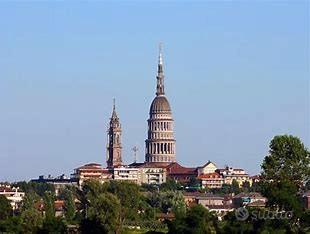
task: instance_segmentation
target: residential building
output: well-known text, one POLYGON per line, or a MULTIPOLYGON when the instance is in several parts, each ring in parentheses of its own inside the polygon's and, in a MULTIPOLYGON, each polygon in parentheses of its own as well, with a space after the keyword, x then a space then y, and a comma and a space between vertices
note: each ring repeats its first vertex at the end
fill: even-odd
POLYGON ((102 169, 101 164, 93 163, 89 163, 74 170, 74 174, 72 174, 72 178, 76 179, 79 186, 81 186, 82 185, 84 181, 91 179, 97 180, 103 183, 108 180, 111 179, 112 179, 112 174, 110 170, 105 168, 103 168, 102 169))
POLYGON ((267 198, 263 197, 260 193, 254 192, 250 192, 252 193, 242 193, 235 195, 232 199, 233 206, 236 208, 244 206, 261 207, 265 207, 266 201, 267 203, 267 198))
POLYGON ((224 179, 223 176, 216 172, 214 172, 210 173, 202 174, 197 178, 201 180, 201 184, 202 188, 221 188, 224 183, 224 179))
POLYGON ((113 178, 114 180, 123 181, 127 181, 132 182, 137 184, 141 184, 141 169, 127 166, 122 166, 118 167, 114 167, 113 170, 113 178))
POLYGON ((234 180, 238 182, 240 186, 245 182, 249 182, 251 186, 252 182, 252 181, 247 173, 242 169, 229 167, 228 166, 223 169, 217 169, 216 172, 221 175, 223 176, 225 185, 226 184, 232 184, 233 179, 234 180))
POLYGON ((232 202, 231 197, 226 195, 206 194, 200 194, 202 195, 196 197, 196 203, 202 205, 210 211, 212 211, 216 213, 219 219, 220 219, 228 212, 233 210, 232 202))
POLYGON ((25 195, 25 193, 21 191, 20 190, 18 187, 12 187, 9 185, 1 185, 0 183, 0 195, 4 195, 9 201, 14 211, 15 210, 19 209, 19 208, 23 199, 25 195))
POLYGON ((60 190, 64 188, 69 185, 70 186, 75 186, 79 183, 78 182, 77 178, 68 178, 63 174, 57 177, 53 177, 50 175, 47 176, 49 177, 46 177, 42 175, 37 179, 33 179, 31 180, 32 182, 45 183, 53 184, 55 189, 55 192, 56 196, 59 194, 60 190))
POLYGON ((161 184, 166 182, 167 172, 166 174, 166 169, 167 163, 134 163, 129 165, 129 166, 135 168, 139 168, 140 172, 140 184, 144 184, 142 183, 149 184, 161 184))
POLYGON ((217 168, 215 164, 210 161, 209 160, 206 164, 200 167, 197 167, 198 176, 205 174, 213 173, 215 172, 217 168))
POLYGON ((169 164, 166 168, 167 173, 167 177, 181 183, 185 183, 189 182, 191 178, 196 178, 197 176, 197 169, 195 168, 190 168, 184 167, 179 164, 176 162, 169 164))

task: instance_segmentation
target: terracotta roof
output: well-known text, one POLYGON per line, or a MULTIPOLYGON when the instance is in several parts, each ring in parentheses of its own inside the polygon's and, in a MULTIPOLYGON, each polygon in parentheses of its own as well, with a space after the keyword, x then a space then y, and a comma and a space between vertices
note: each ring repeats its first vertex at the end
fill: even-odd
POLYGON ((54 206, 56 211, 60 211, 64 209, 63 208, 65 204, 66 203, 62 200, 57 200, 54 202, 54 206))
POLYGON ((171 164, 167 166, 167 171, 169 175, 178 174, 196 174, 197 172, 197 168, 188 168, 184 167, 179 164, 175 162, 176 163, 171 163, 171 164))
POLYGON ((220 174, 215 172, 213 173, 211 173, 203 174, 198 177, 199 179, 210 178, 222 178, 220 174))
MULTIPOLYGON (((64 208, 65 203, 64 200, 58 200, 54 201, 54 206, 56 211, 62 211, 64 208)), ((45 201, 41 200, 39 201, 34 205, 36 209, 43 211, 44 209, 44 202, 45 201)))
POLYGON ((76 168, 77 169, 94 169, 98 170, 99 169, 103 169, 101 166, 101 164, 95 163, 88 163, 90 164, 86 164, 80 167, 76 168))
POLYGON ((0 187, 0 192, 13 192, 13 190, 9 187, 0 187))
POLYGON ((156 216, 158 218, 168 219, 172 219, 176 217, 175 216, 173 213, 157 213, 156 216))

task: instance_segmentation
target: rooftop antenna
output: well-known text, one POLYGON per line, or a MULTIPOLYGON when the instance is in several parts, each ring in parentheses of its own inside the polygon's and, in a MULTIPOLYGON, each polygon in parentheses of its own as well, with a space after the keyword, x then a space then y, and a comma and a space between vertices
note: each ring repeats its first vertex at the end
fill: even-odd
POLYGON ((138 162, 137 161, 137 154, 138 150, 139 150, 137 146, 134 146, 132 149, 132 150, 134 153, 134 163, 138 162))

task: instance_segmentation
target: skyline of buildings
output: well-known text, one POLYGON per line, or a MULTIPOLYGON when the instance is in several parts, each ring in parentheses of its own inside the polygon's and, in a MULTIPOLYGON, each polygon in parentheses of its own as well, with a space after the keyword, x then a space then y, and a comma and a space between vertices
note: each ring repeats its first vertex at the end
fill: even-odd
POLYGON ((145 141, 145 157, 144 162, 139 162, 135 161, 127 165, 123 163, 122 154, 122 126, 116 110, 115 99, 113 101, 113 108, 107 131, 106 162, 106 167, 102 166, 101 162, 90 162, 86 159, 88 163, 75 169, 70 178, 65 178, 61 176, 57 178, 39 176, 39 179, 33 179, 32 181, 53 183, 56 188, 69 184, 81 186, 86 180, 93 179, 98 180, 102 183, 110 180, 129 181, 138 184, 154 184, 159 185, 166 182, 169 179, 182 183, 189 183, 193 180, 199 180, 199 186, 203 188, 220 188, 225 184, 232 184, 235 180, 240 187, 246 182, 252 185, 252 179, 244 169, 239 169, 226 166, 225 168, 218 168, 216 164, 207 159, 204 165, 196 167, 186 167, 177 162, 174 134, 172 112, 169 102, 165 95, 164 77, 162 48, 160 44, 158 61, 156 95, 150 106, 149 113, 149 118, 147 121, 147 138, 145 141))
POLYGON ((86 157, 101 163, 106 151, 106 125, 111 113, 111 98, 117 97, 117 111, 122 123, 123 160, 127 165, 133 161, 134 154, 131 150, 134 146, 138 147, 137 157, 143 162, 146 136, 146 122, 156 83, 157 45, 161 40, 166 44, 164 53, 167 96, 172 108, 175 125, 175 137, 177 141, 177 159, 185 165, 193 167, 204 164, 206 158, 217 163, 221 167, 228 165, 245 168, 252 174, 259 173, 261 161, 268 152, 268 145, 273 136, 285 134, 298 136, 309 149, 309 103, 308 14, 304 3, 262 3, 245 4, 239 1, 232 4, 212 3, 199 3, 189 6, 175 3, 160 3, 138 4, 130 3, 106 4, 97 2, 92 4, 76 3, 75 7, 67 3, 26 4, 23 8, 17 3, 5 3, 0 10, 4 25, 0 45, 3 56, 1 61, 0 84, 1 115, 0 154, 3 169, 0 179, 11 181, 32 178, 47 171, 57 175, 83 164, 86 157), (12 161, 16 162, 13 174, 11 169, 12 161), (176 14, 171 17, 172 10, 176 14))

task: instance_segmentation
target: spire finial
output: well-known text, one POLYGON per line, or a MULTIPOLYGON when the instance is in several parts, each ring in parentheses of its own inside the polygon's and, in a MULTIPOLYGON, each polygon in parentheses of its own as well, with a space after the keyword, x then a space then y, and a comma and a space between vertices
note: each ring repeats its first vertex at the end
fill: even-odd
POLYGON ((160 43, 159 46, 159 59, 158 63, 157 80, 157 90, 156 95, 164 95, 164 81, 163 68, 163 64, 162 47, 162 43, 160 43))
POLYGON ((117 119, 118 118, 116 112, 115 98, 113 98, 113 108, 112 115, 112 119, 117 119))
POLYGON ((163 44, 161 41, 159 44, 159 64, 162 65, 163 65, 162 52, 163 44))

